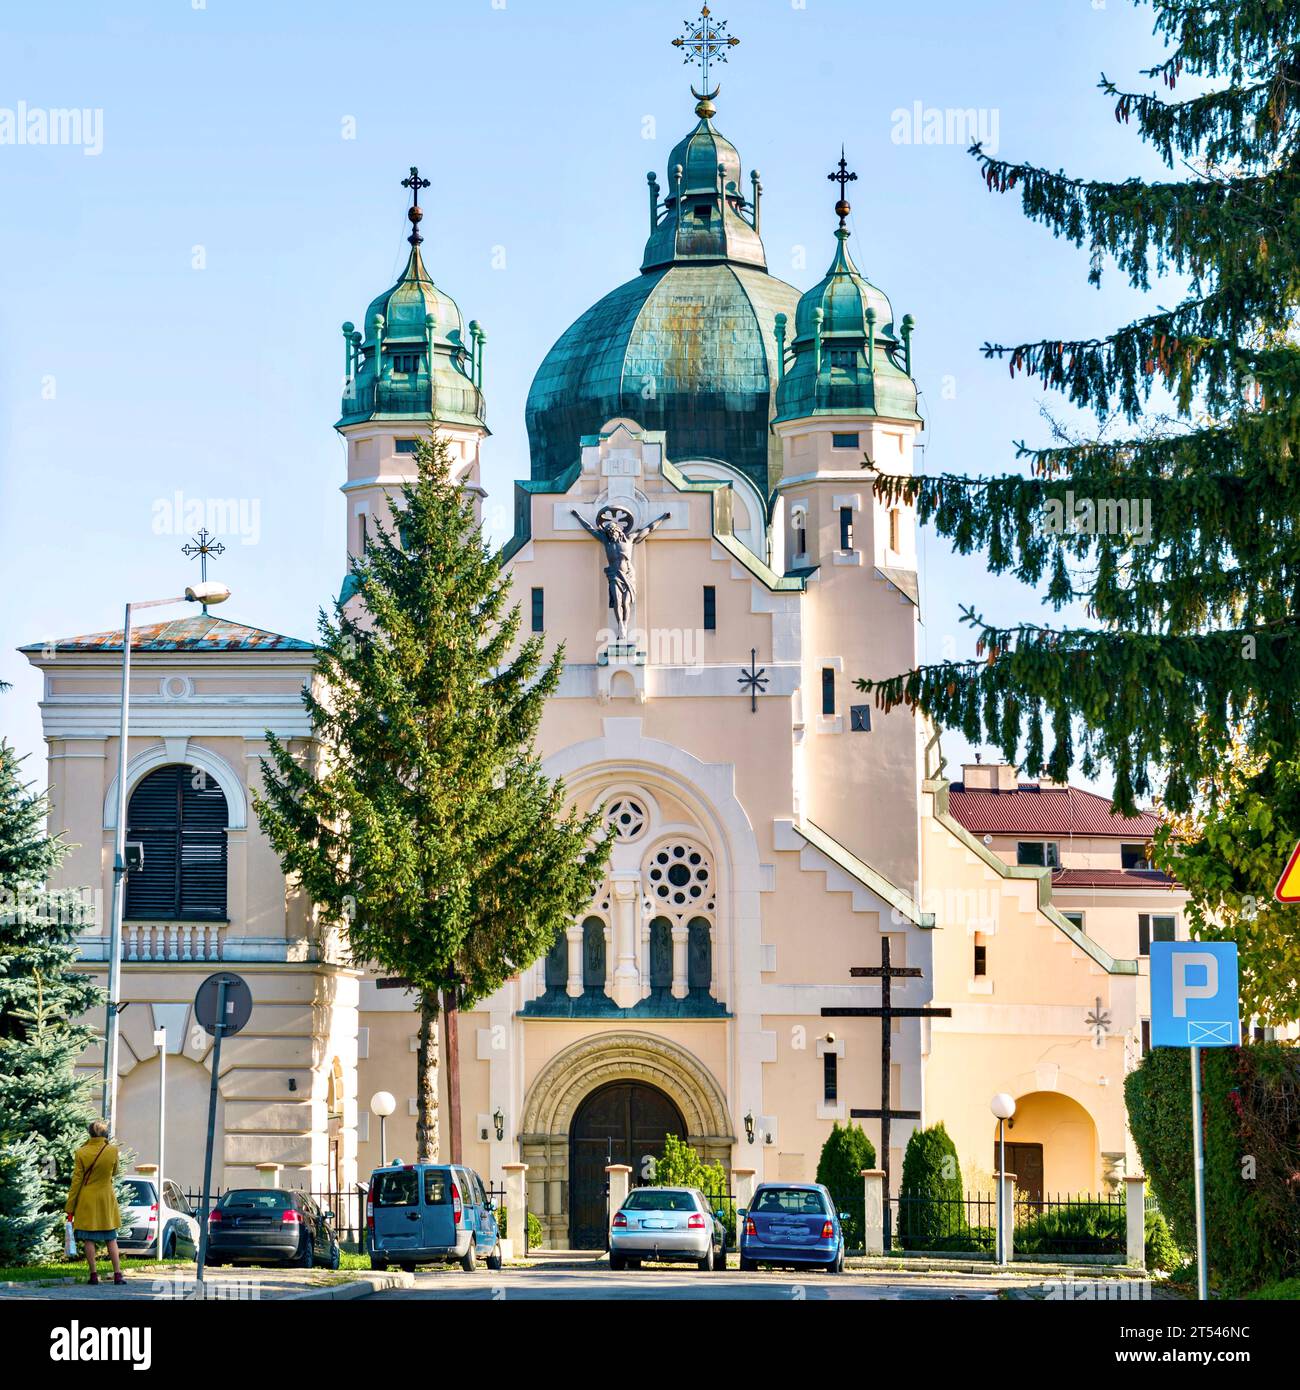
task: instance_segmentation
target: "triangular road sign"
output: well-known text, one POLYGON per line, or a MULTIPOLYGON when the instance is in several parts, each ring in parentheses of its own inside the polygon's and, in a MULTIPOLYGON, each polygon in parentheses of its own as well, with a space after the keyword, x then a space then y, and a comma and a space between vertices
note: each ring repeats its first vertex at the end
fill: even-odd
POLYGON ((1279 903, 1288 904, 1300 904, 1300 843, 1298 843, 1289 858, 1275 889, 1274 896, 1279 903))

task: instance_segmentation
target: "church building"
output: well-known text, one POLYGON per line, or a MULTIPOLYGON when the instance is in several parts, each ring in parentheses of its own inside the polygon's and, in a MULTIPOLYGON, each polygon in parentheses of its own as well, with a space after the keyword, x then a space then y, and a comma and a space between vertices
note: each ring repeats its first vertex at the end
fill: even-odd
MULTIPOLYGON (((1018 1103, 1013 1139, 1045 1192, 1096 1192, 1136 1169, 1122 1089, 1141 1047, 1138 955, 1115 955, 1055 904, 1050 866, 1008 861, 957 817, 936 736, 913 711, 875 709, 853 681, 915 666, 920 609, 914 512, 876 500, 865 461, 887 474, 913 470, 924 340, 859 268, 870 252, 851 243, 846 164, 823 230, 826 273, 803 292, 769 273, 762 237, 762 185, 715 123, 718 92, 705 75, 690 128, 649 183, 647 239, 639 270, 560 333, 528 393, 529 474, 514 485, 515 532, 501 554, 527 627, 566 647, 568 662, 539 734, 545 766, 583 810, 599 808, 613 845, 606 881, 545 957, 459 1016, 463 1160, 495 1185, 508 1164, 526 1164, 529 1202, 551 1247, 602 1246, 606 1164, 626 1161, 639 1181, 669 1132, 724 1166, 740 1199, 761 1179, 811 1180, 831 1124, 856 1117, 887 1160, 895 1192, 911 1131, 942 1120, 957 1145, 967 1188, 986 1187, 995 1164, 991 1096, 1009 1091, 1018 1103)), ((416 1015, 411 994, 348 960, 345 939, 287 884, 250 808, 268 730, 306 750, 313 736, 299 694, 316 677, 311 644, 203 614, 138 630, 132 660, 127 839, 145 846, 144 867, 127 882, 119 1138, 151 1160, 159 1061, 153 1033, 166 1028, 172 1115, 205 1105, 211 1042, 190 1017, 196 985, 222 963, 249 979, 253 1019, 222 1051, 217 1181, 342 1190, 367 1177, 382 1153, 369 1099, 386 1090, 399 1102, 385 1129, 387 1157, 414 1157, 416 1015)), ((436 282, 421 239, 420 174, 411 170, 410 255, 400 279, 343 328, 346 556, 358 556, 429 434, 451 441, 461 484, 481 501, 481 451, 488 445, 484 332, 436 282)), ((107 632, 25 649, 42 674, 55 829, 76 845, 57 881, 111 888, 121 633, 107 632)), ((184 1185, 198 1182, 203 1134, 197 1122, 173 1137, 168 1167, 184 1185)), ((108 925, 82 942, 86 969, 104 971, 108 925)))

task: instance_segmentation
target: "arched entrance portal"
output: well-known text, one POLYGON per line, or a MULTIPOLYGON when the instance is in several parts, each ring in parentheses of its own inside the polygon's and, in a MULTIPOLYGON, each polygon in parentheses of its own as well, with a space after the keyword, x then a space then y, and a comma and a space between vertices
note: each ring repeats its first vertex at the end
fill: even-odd
POLYGON ((599 1249, 605 1246, 607 1214, 605 1167, 612 1162, 630 1165, 633 1185, 648 1175, 647 1159, 660 1157, 668 1133, 685 1140, 687 1132, 677 1105, 658 1088, 639 1082, 619 1082, 596 1089, 579 1105, 570 1130, 570 1245, 576 1249, 599 1249))

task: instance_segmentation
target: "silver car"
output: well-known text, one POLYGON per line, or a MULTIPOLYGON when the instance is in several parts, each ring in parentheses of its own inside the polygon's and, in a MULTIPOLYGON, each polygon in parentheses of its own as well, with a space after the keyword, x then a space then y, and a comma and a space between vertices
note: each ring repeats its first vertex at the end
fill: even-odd
POLYGON ((680 1262, 692 1261, 703 1271, 726 1270, 726 1232, 719 1215, 712 1210, 703 1194, 695 1188, 643 1187, 632 1190, 612 1220, 610 1235, 610 1269, 638 1268, 644 1260, 680 1262))

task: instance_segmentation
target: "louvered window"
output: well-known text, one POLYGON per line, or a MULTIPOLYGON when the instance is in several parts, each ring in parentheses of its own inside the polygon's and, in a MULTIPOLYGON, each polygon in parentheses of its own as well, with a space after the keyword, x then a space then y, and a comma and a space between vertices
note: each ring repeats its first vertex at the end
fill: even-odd
POLYGON ((224 921, 227 914, 227 802, 215 779, 200 769, 172 764, 152 772, 137 786, 130 799, 127 818, 127 839, 143 846, 143 866, 127 875, 126 917, 136 919, 174 918, 224 921))

